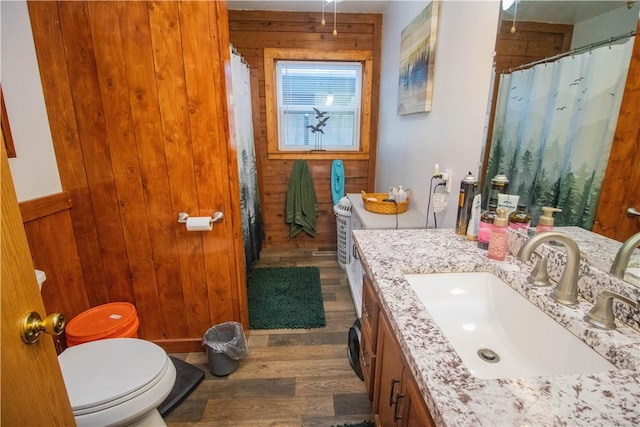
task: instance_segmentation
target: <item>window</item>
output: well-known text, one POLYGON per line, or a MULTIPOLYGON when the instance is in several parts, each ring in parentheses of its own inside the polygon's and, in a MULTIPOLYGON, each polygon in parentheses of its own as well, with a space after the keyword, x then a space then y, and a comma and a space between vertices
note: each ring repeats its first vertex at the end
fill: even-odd
POLYGON ((345 158, 368 158, 370 130, 371 80, 372 54, 368 51, 350 51, 316 52, 299 49, 265 49, 265 95, 267 107, 268 158, 329 158, 338 153, 345 158))
POLYGON ((276 61, 276 71, 279 150, 346 150, 357 151, 359 147, 359 138, 361 95, 362 63, 356 62, 283 61, 276 61))

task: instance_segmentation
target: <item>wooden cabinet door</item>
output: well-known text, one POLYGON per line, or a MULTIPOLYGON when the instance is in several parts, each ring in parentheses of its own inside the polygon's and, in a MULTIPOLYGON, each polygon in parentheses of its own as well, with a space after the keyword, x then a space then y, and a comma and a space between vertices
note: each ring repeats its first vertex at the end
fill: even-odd
POLYGON ((378 321, 380 309, 379 303, 370 279, 365 275, 363 279, 362 323, 362 338, 360 360, 366 387, 368 391, 369 399, 373 401, 373 396, 375 372, 377 358, 376 354, 378 325, 378 321))
POLYGON ((403 357, 400 349, 394 337, 388 322, 382 315, 379 324, 377 355, 376 378, 374 386, 374 399, 373 410, 375 415, 376 423, 380 426, 392 426, 401 425, 402 417, 401 411, 404 406, 403 400, 406 396, 402 393, 404 368, 403 357))
POLYGON ((402 409, 402 425, 408 427, 436 427, 425 403, 421 393, 409 369, 405 367, 403 382, 405 386, 402 393, 405 396, 404 401, 404 406, 402 409))

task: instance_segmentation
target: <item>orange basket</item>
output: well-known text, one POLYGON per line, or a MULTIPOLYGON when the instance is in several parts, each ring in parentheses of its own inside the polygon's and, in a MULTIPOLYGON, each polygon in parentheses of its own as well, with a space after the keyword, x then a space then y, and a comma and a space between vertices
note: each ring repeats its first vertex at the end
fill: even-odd
POLYGON ((395 202, 382 201, 388 198, 388 193, 368 193, 361 191, 362 198, 365 209, 368 211, 379 214, 390 214, 403 213, 407 211, 410 202, 411 190, 407 188, 407 200, 404 202, 393 203, 395 202))

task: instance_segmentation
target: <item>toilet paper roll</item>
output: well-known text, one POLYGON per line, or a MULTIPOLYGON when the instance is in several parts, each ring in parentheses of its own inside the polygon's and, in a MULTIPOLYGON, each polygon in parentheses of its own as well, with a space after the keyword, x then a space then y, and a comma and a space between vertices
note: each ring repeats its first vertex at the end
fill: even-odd
POLYGON ((210 231, 212 228, 211 217, 189 217, 186 222, 187 231, 210 231))

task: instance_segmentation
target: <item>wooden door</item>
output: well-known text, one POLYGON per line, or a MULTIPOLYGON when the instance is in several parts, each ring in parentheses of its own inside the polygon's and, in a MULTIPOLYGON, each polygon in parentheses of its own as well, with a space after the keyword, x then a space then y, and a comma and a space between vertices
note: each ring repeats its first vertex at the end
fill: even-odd
MULTIPOLYGON (((640 232, 640 216, 627 216, 627 211, 632 208, 640 212, 640 119, 640 53, 640 41, 636 38, 631 59, 626 85, 607 170, 605 176, 593 231, 622 242, 634 234, 640 232)), ((636 31, 640 29, 640 20, 636 31)))
POLYGON ((26 344, 21 340, 20 331, 21 321, 28 312, 37 311, 42 316, 46 315, 36 282, 33 265, 9 169, 6 151, 2 140, 1 179, 1 292, 1 413, 1 425, 6 427, 23 425, 40 426, 70 426, 75 424, 71 408, 57 359, 54 343, 50 335, 42 334, 39 341, 33 344, 26 344))

